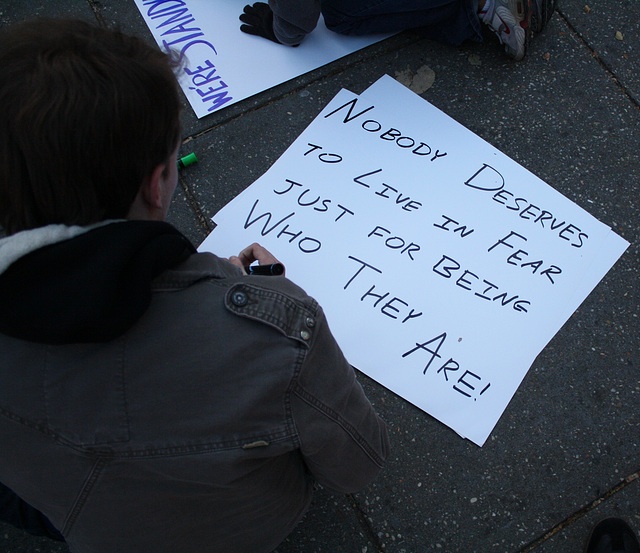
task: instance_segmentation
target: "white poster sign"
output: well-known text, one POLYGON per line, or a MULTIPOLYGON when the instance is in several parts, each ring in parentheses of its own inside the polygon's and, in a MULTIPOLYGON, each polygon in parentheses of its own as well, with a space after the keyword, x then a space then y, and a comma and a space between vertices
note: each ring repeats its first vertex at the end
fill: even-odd
POLYGON ((344 36, 328 31, 321 17, 316 29, 296 48, 280 45, 263 38, 246 34, 241 31, 239 17, 248 1, 242 0, 134 0, 161 50, 179 52, 187 63, 179 76, 181 86, 190 104, 199 118, 310 71, 385 38, 381 35, 362 37, 344 36))
POLYGON ((331 327, 348 360, 358 369, 480 446, 484 443, 536 357, 629 245, 603 224, 495 148, 386 75, 360 96, 342 90, 271 168, 213 218, 217 226, 199 249, 228 257, 255 241, 270 249, 287 267, 287 275, 324 306, 331 327))

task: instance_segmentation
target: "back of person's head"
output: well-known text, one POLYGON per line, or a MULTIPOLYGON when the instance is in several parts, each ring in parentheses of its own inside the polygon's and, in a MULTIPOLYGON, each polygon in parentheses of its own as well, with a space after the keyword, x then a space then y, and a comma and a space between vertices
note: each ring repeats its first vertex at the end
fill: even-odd
POLYGON ((55 223, 85 225, 112 218, 125 218, 144 179, 150 175, 155 167, 167 160, 177 145, 180 134, 180 100, 172 59, 139 39, 76 20, 35 20, 0 32, 0 224, 10 233, 55 223))

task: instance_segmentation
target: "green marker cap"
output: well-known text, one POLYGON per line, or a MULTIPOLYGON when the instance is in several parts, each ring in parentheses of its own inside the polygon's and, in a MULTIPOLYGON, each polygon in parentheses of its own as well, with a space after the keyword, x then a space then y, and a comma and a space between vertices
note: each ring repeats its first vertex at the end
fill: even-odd
POLYGON ((183 157, 178 160, 178 165, 180 168, 184 168, 194 164, 198 161, 195 153, 191 153, 186 156, 183 157))

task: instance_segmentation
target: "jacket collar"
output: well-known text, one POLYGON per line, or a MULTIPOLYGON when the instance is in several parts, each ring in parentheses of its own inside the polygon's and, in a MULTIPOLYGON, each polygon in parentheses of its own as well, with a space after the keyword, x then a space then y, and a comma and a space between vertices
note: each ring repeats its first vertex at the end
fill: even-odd
POLYGON ((144 221, 115 221, 89 227, 46 227, 11 236, 0 243, 0 289, 0 332, 21 339, 54 344, 110 341, 127 331, 146 310, 151 300, 151 283, 158 275, 188 258, 196 251, 188 240, 168 223, 144 221))

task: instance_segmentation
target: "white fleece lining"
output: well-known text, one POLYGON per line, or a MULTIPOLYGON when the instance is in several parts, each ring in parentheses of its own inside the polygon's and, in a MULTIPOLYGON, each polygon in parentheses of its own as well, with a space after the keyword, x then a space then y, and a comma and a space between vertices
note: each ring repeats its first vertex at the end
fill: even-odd
POLYGON ((42 247, 64 241, 73 238, 96 228, 117 222, 121 222, 121 220, 107 220, 88 226, 68 226, 60 224, 50 225, 22 231, 4 238, 0 240, 0 274, 4 273, 9 266, 17 260, 25 255, 42 247))

